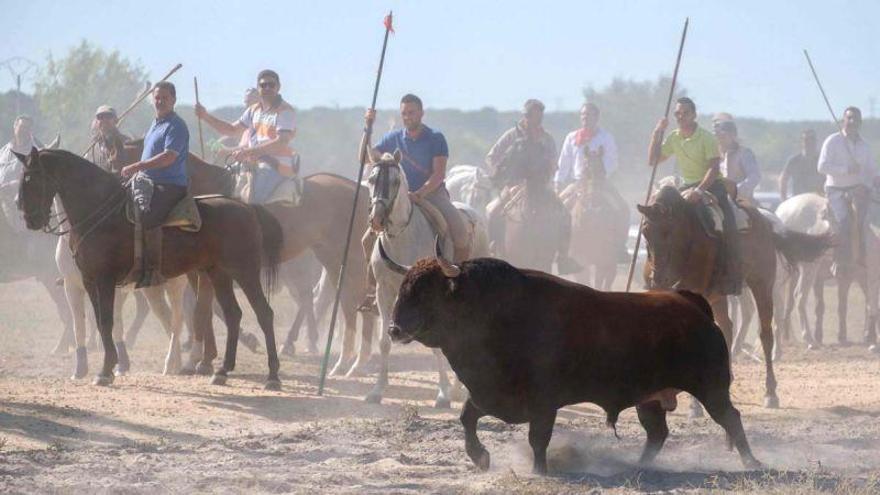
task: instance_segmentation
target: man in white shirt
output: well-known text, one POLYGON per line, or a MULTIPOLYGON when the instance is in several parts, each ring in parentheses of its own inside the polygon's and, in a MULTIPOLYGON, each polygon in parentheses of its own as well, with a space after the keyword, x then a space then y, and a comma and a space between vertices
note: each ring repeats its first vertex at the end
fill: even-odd
POLYGON ((860 136, 859 132, 862 121, 861 111, 855 107, 849 107, 844 111, 842 131, 832 134, 824 141, 820 153, 817 168, 819 172, 826 175, 825 188, 831 210, 840 233, 838 246, 835 250, 835 265, 837 270, 851 262, 853 253, 857 264, 864 264, 864 247, 861 234, 869 199, 869 188, 876 182, 877 168, 868 145, 860 136), (850 203, 855 216, 857 239, 854 250, 849 233, 851 230, 850 203))

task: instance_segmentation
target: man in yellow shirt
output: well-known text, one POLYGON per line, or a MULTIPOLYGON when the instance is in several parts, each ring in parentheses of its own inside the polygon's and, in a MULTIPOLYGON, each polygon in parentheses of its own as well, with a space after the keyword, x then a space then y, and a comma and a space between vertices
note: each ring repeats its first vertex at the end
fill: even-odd
POLYGON ((717 285, 721 292, 728 295, 740 293, 742 285, 742 270, 738 242, 738 234, 733 209, 720 173, 720 159, 718 143, 714 135, 697 124, 696 119, 697 115, 695 103, 688 97, 678 98, 674 113, 679 128, 669 134, 661 144, 660 139, 668 124, 667 119, 660 119, 654 131, 651 143, 650 156, 658 159, 650 161, 656 165, 671 156, 675 157, 685 186, 684 197, 688 202, 698 203, 704 191, 711 193, 716 197, 724 215, 723 224, 722 258, 724 274, 717 285))

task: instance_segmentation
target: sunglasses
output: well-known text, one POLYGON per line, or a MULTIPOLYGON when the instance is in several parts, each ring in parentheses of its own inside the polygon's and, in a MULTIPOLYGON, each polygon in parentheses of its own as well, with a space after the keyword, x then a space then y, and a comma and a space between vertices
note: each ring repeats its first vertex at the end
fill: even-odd
POLYGON ((260 82, 259 85, 260 88, 269 89, 277 87, 277 83, 270 81, 266 81, 264 82, 260 82))

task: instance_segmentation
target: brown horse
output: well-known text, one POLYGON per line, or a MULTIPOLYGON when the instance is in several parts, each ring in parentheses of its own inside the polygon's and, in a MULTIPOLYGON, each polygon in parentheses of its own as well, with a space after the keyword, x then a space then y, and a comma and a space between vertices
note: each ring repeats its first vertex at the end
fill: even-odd
MULTIPOLYGON (((654 196, 648 206, 637 205, 644 218, 643 230, 647 244, 648 260, 645 265, 645 277, 648 287, 686 289, 699 293, 709 300, 717 322, 730 346, 733 341, 732 324, 728 312, 727 297, 714 289, 712 278, 720 246, 719 239, 708 236, 698 216, 697 207, 684 200, 680 192, 673 186, 664 186, 654 196)), ((825 236, 817 236, 789 231, 775 232, 770 222, 755 208, 746 207, 751 227, 740 235, 744 281, 752 291, 757 307, 760 323, 760 336, 765 360, 765 407, 774 408, 779 406, 772 356, 774 341, 771 324, 773 316, 773 288, 776 270, 777 249, 790 264, 814 260, 830 246, 830 239, 825 236)))
MULTIPOLYGON (((126 276, 133 262, 133 226, 127 221, 124 210, 127 194, 116 176, 67 151, 34 149, 28 156, 16 155, 25 165, 19 198, 28 229, 48 229, 53 199, 58 195, 70 222, 72 250, 94 309, 105 353, 103 368, 94 382, 98 385, 109 385, 113 380, 112 369, 119 362, 112 335, 115 286, 126 276)), ((278 222, 261 207, 251 206, 227 198, 213 198, 197 202, 203 224, 197 233, 168 228, 163 235, 163 276, 170 278, 196 270, 206 273, 216 290, 229 332, 223 365, 215 371, 213 383, 223 384, 235 365, 241 311, 233 290, 233 281, 239 284, 255 312, 266 340, 269 370, 266 389, 280 389, 279 364, 275 346, 272 311, 260 284, 261 263, 267 265, 270 283, 274 275, 283 238, 278 222)))
MULTIPOLYGON (((354 181, 330 173, 319 173, 304 178, 302 197, 299 204, 274 203, 263 205, 282 225, 284 242, 280 256, 280 262, 292 261, 308 249, 312 250, 334 284, 338 281, 343 246, 356 185, 354 181)), ((355 357, 355 338, 357 326, 358 306, 367 293, 366 277, 367 260, 359 243, 353 242, 348 254, 348 265, 340 302, 346 325, 342 340, 342 351, 336 364, 331 371, 331 375, 343 373, 350 375, 363 374, 371 354, 374 323, 374 317, 363 317, 362 337, 358 352, 355 357)), ((195 364, 196 370, 205 370, 213 358, 217 355, 213 332, 211 312, 212 291, 210 280, 198 280, 198 293, 194 315, 195 341, 202 344, 203 353, 200 363, 195 364)), ((235 178, 232 170, 208 164, 190 152, 187 163, 193 194, 232 194, 235 178)), ((354 228, 355 236, 366 231, 369 211, 369 191, 361 186, 354 228)), ((126 145, 128 160, 139 160, 143 141, 132 141, 126 145)), ((299 326, 295 320, 286 341, 290 341, 299 326)), ((285 280, 293 295, 297 281, 285 280)))

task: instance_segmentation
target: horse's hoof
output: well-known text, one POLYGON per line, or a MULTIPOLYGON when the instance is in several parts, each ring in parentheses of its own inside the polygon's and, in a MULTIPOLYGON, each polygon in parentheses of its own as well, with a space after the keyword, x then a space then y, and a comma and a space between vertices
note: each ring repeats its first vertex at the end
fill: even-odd
POLYGON ((273 379, 275 380, 269 380, 265 383, 264 388, 264 390, 271 391, 281 391, 282 387, 281 385, 281 381, 277 379, 273 379))
POLYGON ((327 375, 332 376, 338 376, 342 375, 343 371, 342 370, 346 367, 344 363, 340 362, 337 362, 327 375))
POLYGON ((875 354, 880 354, 880 345, 876 344, 874 344, 870 346, 869 345, 868 350, 869 352, 875 354))
POLYGON ((779 409, 779 398, 775 396, 766 396, 764 399, 764 407, 770 409, 779 409))
POLYGON ((381 394, 369 393, 364 399, 365 402, 371 404, 381 404, 382 399, 382 395, 381 394))
POLYGON ((295 356, 295 344, 288 345, 283 343, 279 350, 279 356, 284 356, 292 358, 296 357, 295 356))
POLYGON ((122 376, 130 370, 130 360, 128 355, 126 346, 124 342, 117 342, 114 344, 116 349, 118 358, 118 362, 116 367, 115 372, 117 376, 122 376))
POLYGON ((226 385, 228 377, 226 375, 218 374, 214 374, 212 377, 211 382, 210 380, 211 385, 226 385))
POLYGON ((758 471, 761 470, 766 470, 766 466, 759 461, 753 457, 750 457, 742 459, 743 466, 748 470, 758 471))
POLYGON ((478 459, 474 460, 474 463, 479 470, 484 471, 488 471, 490 464, 490 454, 484 449, 479 455, 478 459))
POLYGON ((438 398, 435 400, 434 407, 436 409, 447 409, 451 408, 451 403, 449 399, 447 398, 438 398))
POLYGON ((259 341, 255 335, 250 333, 244 334, 244 333, 239 337, 239 342, 243 345, 250 351, 256 354, 262 354, 259 341))
POLYGON ((190 363, 182 367, 179 373, 182 376, 191 376, 196 374, 196 370, 195 365, 194 365, 190 363))
POLYGON ((195 373, 199 375, 206 376, 212 375, 214 371, 211 363, 207 362, 199 362, 195 368, 195 373))
POLYGON ((81 379, 85 377, 88 373, 88 366, 87 351, 85 347, 81 348, 77 348, 75 356, 75 368, 74 373, 71 377, 71 379, 81 379))
POLYGON ((92 385, 105 387, 109 386, 113 383, 114 379, 113 375, 107 376, 99 375, 95 377, 92 385))

